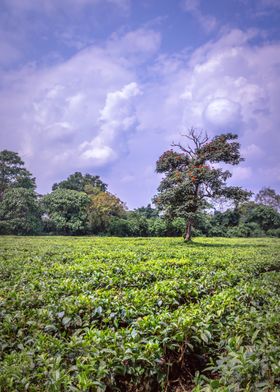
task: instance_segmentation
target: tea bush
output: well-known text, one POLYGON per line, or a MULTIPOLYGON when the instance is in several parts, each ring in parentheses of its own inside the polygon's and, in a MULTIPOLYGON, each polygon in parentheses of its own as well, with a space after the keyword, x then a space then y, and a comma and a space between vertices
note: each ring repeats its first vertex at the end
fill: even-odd
POLYGON ((280 391, 280 243, 278 239, 249 239, 201 238, 190 244, 183 243, 181 239, 174 238, 42 237, 1 237, 0 270, 0 391, 181 391, 185 390, 204 391, 280 391))

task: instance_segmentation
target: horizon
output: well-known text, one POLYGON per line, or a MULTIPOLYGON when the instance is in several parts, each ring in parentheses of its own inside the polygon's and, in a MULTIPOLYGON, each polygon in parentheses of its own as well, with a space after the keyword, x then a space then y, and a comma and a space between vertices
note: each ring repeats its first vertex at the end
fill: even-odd
POLYGON ((205 130, 211 136, 228 132, 238 133, 244 163, 229 169, 233 174, 230 183, 257 192, 265 186, 280 191, 280 165, 278 156, 280 144, 279 123, 280 84, 279 80, 280 58, 280 39, 279 30, 280 2, 276 0, 238 0, 205 2, 201 0, 156 1, 110 0, 62 0, 59 4, 54 0, 2 0, 1 23, 0 99, 1 103, 0 116, 2 126, 0 134, 1 150, 6 149, 18 152, 26 167, 36 179, 38 193, 49 193, 53 184, 66 178, 76 171, 98 175, 108 186, 108 190, 119 197, 131 209, 147 205, 156 193, 161 176, 155 173, 156 161, 163 152, 171 148, 171 142, 183 141, 180 134, 192 127, 205 130))

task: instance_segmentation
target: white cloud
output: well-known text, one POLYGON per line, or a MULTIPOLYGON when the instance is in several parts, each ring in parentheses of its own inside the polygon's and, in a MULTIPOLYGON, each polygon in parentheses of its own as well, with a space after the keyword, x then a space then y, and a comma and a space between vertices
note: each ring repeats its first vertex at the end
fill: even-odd
MULTIPOLYGON (((153 69, 159 82, 145 87, 145 103, 141 103, 139 117, 141 121, 139 127, 144 134, 146 129, 153 130, 155 136, 154 140, 165 140, 168 147, 173 140, 178 141, 180 132, 193 126, 208 131, 209 135, 230 131, 239 134, 243 154, 246 159, 246 167, 235 168, 233 181, 250 187, 250 183, 261 183, 262 179, 259 174, 257 167, 270 167, 279 168, 278 152, 280 147, 280 136, 279 132, 280 120, 279 108, 280 100, 280 84, 278 75, 280 62, 280 43, 251 44, 251 40, 257 37, 258 32, 252 30, 245 32, 238 30, 231 30, 217 40, 210 42, 194 51, 191 55, 179 56, 175 59, 171 57, 161 57, 159 64, 153 69)), ((274 179, 271 173, 270 182, 274 183, 274 179)))
MULTIPOLYGON (((2 88, 0 92, 0 113, 3 129, 1 136, 3 146, 18 151, 33 169, 34 174, 43 182, 61 174, 76 169, 88 167, 100 167, 111 162, 125 152, 129 134, 137 126, 137 117, 134 106, 134 101, 140 94, 140 88, 137 81, 138 76, 131 64, 123 60, 118 54, 111 51, 113 44, 110 39, 110 44, 103 47, 92 46, 81 51, 68 60, 44 69, 29 67, 16 71, 2 73, 2 88)), ((141 57, 143 51, 147 56, 147 51, 144 46, 138 45, 138 52, 135 56, 135 65, 137 61, 137 55, 141 57)), ((148 39, 154 40, 154 31, 148 30, 144 36, 148 39)), ((120 37, 120 45, 125 54, 128 49, 124 46, 125 37, 120 37)), ((139 42, 145 33, 141 29, 139 42)), ((137 42, 137 32, 133 35, 137 42)), ((119 42, 115 39, 116 47, 119 42)))
POLYGON ((156 191, 156 176, 153 172, 156 160, 165 149, 169 148, 172 141, 178 141, 179 133, 193 126, 207 130, 211 136, 217 133, 232 131, 239 133, 246 166, 235 167, 233 181, 250 188, 250 184, 262 184, 262 173, 266 173, 265 181, 269 186, 269 175, 277 181, 279 169, 278 149, 280 144, 279 85, 280 43, 251 44, 251 40, 256 38, 257 31, 244 32, 239 30, 229 31, 216 40, 207 43, 191 53, 176 53, 171 55, 159 53, 161 35, 150 29, 139 29, 122 35, 113 35, 102 47, 92 46, 81 51, 71 58, 56 65, 38 69, 33 66, 16 71, 2 74, 2 89, 0 93, 0 114, 2 122, 2 147, 19 151, 41 183, 50 184, 77 169, 95 172, 105 167, 108 178, 104 179, 114 187, 113 191, 126 201, 136 193, 139 198, 148 200, 156 191), (143 167, 152 168, 148 177, 143 167), (123 185, 133 182, 133 187, 123 185))
POLYGON ((97 165, 101 164, 102 165, 112 161, 118 157, 118 149, 115 145, 123 141, 124 133, 131 129, 132 126, 136 124, 137 120, 133 105, 133 98, 140 94, 140 90, 137 83, 133 82, 126 85, 121 89, 117 91, 107 93, 106 101, 104 106, 100 113, 98 121, 100 125, 97 135, 89 142, 84 142, 78 147, 81 152, 81 158, 86 160, 90 163, 97 165))
POLYGON ((109 41, 107 45, 107 50, 112 54, 116 56, 122 56, 125 62, 129 59, 130 64, 132 64, 134 59, 138 61, 154 54, 159 50, 161 42, 161 37, 160 33, 150 29, 141 28, 134 31, 127 32, 126 34, 121 36, 118 34, 114 33, 109 41))
POLYGON ((56 143, 61 141, 70 143, 74 134, 74 130, 69 122, 56 122, 52 123, 46 127, 45 126, 45 130, 48 134, 48 139, 50 142, 52 141, 56 143))
POLYGON ((227 98, 216 98, 211 100, 205 109, 204 113, 205 121, 218 128, 222 128, 226 127, 230 125, 231 127, 236 125, 240 123, 241 119, 241 111, 240 104, 231 100, 227 98))
POLYGON ((213 31, 217 26, 217 22, 216 18, 210 15, 203 14, 200 8, 201 8, 200 0, 185 0, 183 4, 183 7, 185 11, 190 13, 198 22, 203 29, 207 32, 213 31))
POLYGON ((131 118, 129 114, 130 110, 126 104, 130 101, 131 98, 136 96, 140 94, 140 90, 137 83, 133 82, 124 86, 121 90, 107 93, 106 102, 104 107, 100 113, 100 120, 106 123, 109 123, 109 127, 116 124, 119 126, 124 126, 124 130, 126 128, 125 123, 130 121, 126 120, 131 118))
POLYGON ((110 162, 116 158, 116 154, 110 146, 104 145, 102 140, 96 138, 91 142, 85 142, 81 144, 79 149, 82 151, 80 157, 88 162, 86 163, 88 164, 91 162, 93 162, 95 166, 103 165, 110 162))
POLYGON ((244 133, 244 138, 248 141, 254 142, 254 136, 273 131, 272 129, 279 118, 277 107, 279 96, 277 84, 277 78, 280 49, 279 45, 267 45, 256 47, 250 46, 249 41, 252 35, 238 31, 233 31, 216 42, 208 44, 196 51, 188 62, 189 68, 181 77, 181 84, 186 86, 181 98, 185 100, 185 112, 186 126, 195 125, 212 129, 213 131, 238 130, 244 133))

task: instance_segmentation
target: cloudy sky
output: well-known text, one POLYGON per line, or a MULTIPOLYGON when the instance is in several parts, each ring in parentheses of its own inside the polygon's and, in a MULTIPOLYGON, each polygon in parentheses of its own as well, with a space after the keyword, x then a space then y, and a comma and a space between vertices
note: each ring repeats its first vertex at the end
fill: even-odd
POLYGON ((19 152, 29 170, 36 176, 39 193, 49 192, 53 183, 65 178, 76 170, 100 175, 109 185, 109 190, 116 194, 132 208, 147 204, 156 191, 160 178, 155 172, 155 163, 158 157, 190 127, 207 130, 209 136, 230 131, 238 133, 245 162, 233 169, 232 183, 256 191, 264 186, 270 186, 280 191, 280 0, 46 0, 0 0, 0 118, 1 124, 0 147, 19 152))

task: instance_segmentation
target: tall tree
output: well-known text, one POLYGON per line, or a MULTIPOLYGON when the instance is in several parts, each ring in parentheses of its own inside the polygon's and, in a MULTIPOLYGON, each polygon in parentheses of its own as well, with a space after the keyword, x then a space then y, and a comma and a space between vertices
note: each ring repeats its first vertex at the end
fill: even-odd
POLYGON ((231 177, 231 173, 227 170, 210 165, 213 164, 222 163, 236 165, 240 163, 243 159, 240 155, 240 144, 236 141, 239 136, 229 133, 219 135, 210 140, 207 135, 192 128, 187 135, 182 135, 189 140, 189 144, 185 146, 173 143, 172 146, 177 148, 179 152, 173 150, 169 150, 163 153, 156 164, 156 172, 166 174, 162 180, 158 189, 158 195, 153 199, 159 209, 163 211, 168 218, 183 217, 186 221, 186 229, 184 237, 186 241, 190 241, 192 227, 195 223, 198 212, 205 208, 208 202, 222 197, 233 200, 237 204, 247 199, 252 193, 243 190, 239 187, 227 186, 226 182, 231 177))
POLYGON ((241 222, 245 223, 254 223, 258 224, 261 229, 265 232, 271 229, 280 229, 280 215, 275 208, 268 205, 263 204, 259 204, 252 202, 244 203, 239 209, 241 217, 241 222))
POLYGON ((82 192, 66 189, 57 189, 42 198, 42 208, 44 212, 43 220, 47 229, 48 230, 63 234, 82 234, 86 232, 87 228, 87 208, 90 202, 89 196, 82 192))
POLYGON ((105 192, 107 188, 107 184, 102 181, 98 175, 96 176, 88 174, 83 175, 81 172, 76 172, 70 175, 67 179, 53 185, 52 190, 61 189, 68 189, 77 191, 81 192, 85 192, 89 194, 95 194, 99 192, 105 192))
POLYGON ((27 234, 35 234, 41 231, 41 213, 36 195, 32 189, 20 188, 9 188, 4 192, 2 200, 0 204, 0 232, 3 234, 18 234, 22 235, 27 234))
POLYGON ((100 232, 104 232, 108 229, 110 221, 115 217, 124 217, 126 208, 125 204, 116 196, 108 192, 101 192, 95 195, 91 195, 91 202, 89 206, 88 211, 89 226, 91 231, 96 233, 100 232))
POLYGON ((267 187, 266 188, 262 188, 257 194, 255 199, 257 203, 265 205, 272 207, 278 211, 280 211, 280 194, 277 194, 275 190, 271 188, 267 187))
POLYGON ((12 151, 6 150, 0 151, 0 200, 2 200, 4 192, 9 188, 23 188, 30 189, 34 190, 36 186, 35 183, 35 178, 33 178, 31 173, 24 167, 24 163, 21 159, 18 153, 12 151))

